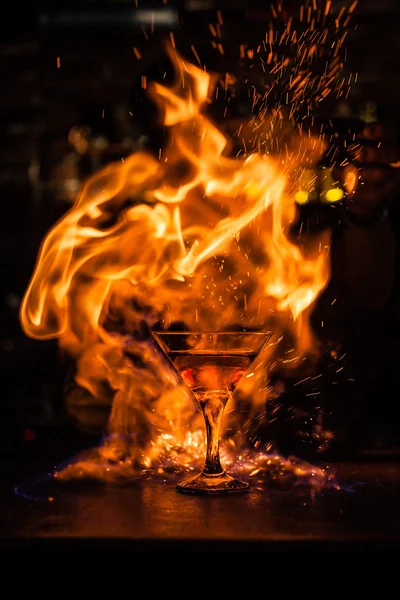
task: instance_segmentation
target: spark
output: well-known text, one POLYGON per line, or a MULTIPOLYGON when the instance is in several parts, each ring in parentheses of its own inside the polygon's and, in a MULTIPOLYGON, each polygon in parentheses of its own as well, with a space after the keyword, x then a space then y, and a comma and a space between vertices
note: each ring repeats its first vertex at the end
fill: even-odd
POLYGON ((200 67, 202 66, 201 63, 199 56, 194 46, 192 45, 191 44, 191 49, 200 67))
POLYGON ((310 379, 312 378, 309 376, 300 381, 295 383, 294 386, 300 385, 301 384, 310 379))

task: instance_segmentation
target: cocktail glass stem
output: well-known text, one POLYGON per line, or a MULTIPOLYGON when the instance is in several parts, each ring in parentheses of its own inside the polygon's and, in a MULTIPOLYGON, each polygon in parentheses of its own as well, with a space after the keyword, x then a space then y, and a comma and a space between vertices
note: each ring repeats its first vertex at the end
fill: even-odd
POLYGON ((216 476, 220 476, 224 474, 224 470, 221 465, 219 453, 220 441, 220 433, 221 423, 225 407, 230 395, 229 393, 218 391, 207 391, 204 395, 204 397, 199 399, 205 421, 207 442, 207 448, 205 464, 203 470, 203 474, 211 477, 216 476))

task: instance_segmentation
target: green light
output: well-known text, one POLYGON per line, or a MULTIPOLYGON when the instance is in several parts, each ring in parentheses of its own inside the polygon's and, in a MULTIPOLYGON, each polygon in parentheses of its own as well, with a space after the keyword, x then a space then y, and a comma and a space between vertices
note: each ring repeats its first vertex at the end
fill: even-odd
POLYGON ((338 188, 332 188, 328 190, 327 190, 325 194, 325 198, 327 202, 332 203, 334 203, 340 201, 344 197, 344 193, 342 189, 338 188))

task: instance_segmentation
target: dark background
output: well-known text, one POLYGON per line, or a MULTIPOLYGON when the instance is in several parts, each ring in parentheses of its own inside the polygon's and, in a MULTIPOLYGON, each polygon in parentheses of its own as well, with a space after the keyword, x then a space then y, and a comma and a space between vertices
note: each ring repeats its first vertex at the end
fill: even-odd
MULTIPOLYGON (((18 321, 19 304, 31 276, 40 242, 48 229, 71 205, 71 200, 82 179, 94 166, 78 156, 68 139, 72 126, 85 126, 106 145, 95 164, 100 165, 140 146, 140 137, 145 133, 139 122, 129 115, 132 102, 132 90, 143 72, 160 56, 159 39, 173 31, 187 52, 189 39, 210 69, 225 69, 239 44, 263 36, 270 13, 267 2, 259 0, 167 0, 138 0, 139 6, 135 10, 133 1, 92 1, 49 3, 23 11, 10 9, 9 15, 1 21, 0 62, 2 89, 0 97, 0 189, 2 206, 1 255, 1 325, 0 354, 1 376, 0 427, 3 456, 40 456, 44 446, 56 449, 61 439, 72 446, 91 444, 96 437, 75 427, 65 410, 63 396, 69 365, 59 354, 55 341, 37 341, 26 338, 18 321), (216 9, 221 9, 224 20, 223 44, 233 53, 223 58, 211 48, 208 23, 216 23, 216 9), (139 61, 133 51, 134 46, 141 50, 143 58, 139 61), (146 10, 154 11, 154 32, 151 36, 152 18, 146 10), (146 42, 141 26, 144 22, 149 38, 146 42)), ((359 118, 371 113, 390 122, 397 133, 400 98, 400 39, 398 35, 400 6, 396 0, 362 0, 354 15, 358 30, 349 32, 347 70, 359 74, 357 84, 352 87, 347 106, 350 115, 359 118)), ((286 2, 288 6, 298 8, 299 2, 286 2)), ((57 457, 65 458, 64 446, 57 457)), ((342 5, 334 2, 334 9, 342 5)))

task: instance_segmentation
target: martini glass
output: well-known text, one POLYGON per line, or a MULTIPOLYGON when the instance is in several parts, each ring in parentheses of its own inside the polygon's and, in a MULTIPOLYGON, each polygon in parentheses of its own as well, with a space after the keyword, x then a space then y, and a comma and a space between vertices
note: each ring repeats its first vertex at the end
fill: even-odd
POLYGON ((203 471, 198 475, 182 482, 177 485, 177 490, 184 493, 199 494, 216 494, 247 491, 249 484, 235 479, 227 474, 221 465, 219 453, 221 421, 225 407, 233 392, 253 361, 271 336, 272 332, 198 332, 154 331, 153 336, 158 344, 192 392, 201 407, 205 419, 207 442, 206 456, 203 471))

